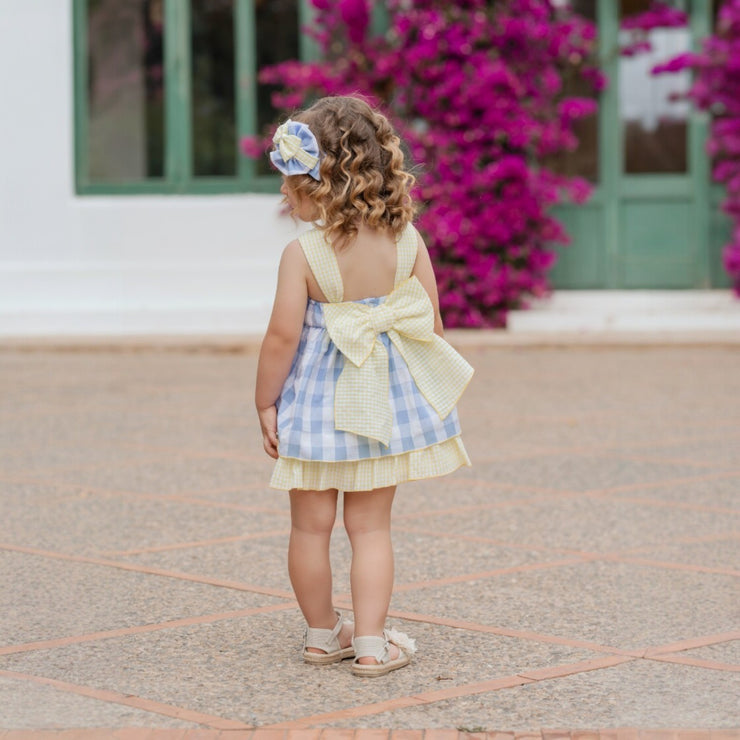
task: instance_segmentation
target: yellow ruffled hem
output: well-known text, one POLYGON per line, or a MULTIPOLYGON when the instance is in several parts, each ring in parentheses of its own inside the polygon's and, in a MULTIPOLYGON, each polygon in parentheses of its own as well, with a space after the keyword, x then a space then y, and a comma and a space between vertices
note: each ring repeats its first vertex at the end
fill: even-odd
POLYGON ((280 457, 276 463, 269 487, 285 490, 297 489, 304 490, 324 490, 336 488, 341 491, 367 491, 408 481, 443 476, 471 463, 459 435, 425 448, 387 457, 335 462, 311 461, 280 457))

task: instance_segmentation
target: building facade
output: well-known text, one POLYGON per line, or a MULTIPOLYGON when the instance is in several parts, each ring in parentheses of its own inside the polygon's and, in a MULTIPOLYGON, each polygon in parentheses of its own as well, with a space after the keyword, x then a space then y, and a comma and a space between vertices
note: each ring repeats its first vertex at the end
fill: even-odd
MULTIPOLYGON (((0 335, 203 333, 260 333, 268 318, 281 248, 300 228, 280 212, 279 181, 264 165, 241 156, 236 145, 241 136, 258 131, 274 117, 268 87, 257 83, 256 70, 268 63, 313 55, 310 39, 298 31, 310 19, 308 0, 13 0, 0 5, 0 60, 4 74, 0 145, 3 153, 0 234, 0 335)), ((653 31, 651 54, 621 57, 618 48, 627 41, 619 30, 621 19, 648 6, 647 0, 578 0, 578 9, 599 23, 601 60, 612 82, 601 98, 599 116, 582 123, 580 151, 553 165, 591 179, 596 191, 588 205, 560 207, 558 213, 573 237, 552 274, 555 287, 565 289, 694 289, 727 286, 720 264, 721 246, 729 234, 729 222, 719 213, 720 189, 710 184, 710 164, 704 150, 708 121, 685 104, 671 102, 671 93, 686 87, 687 78, 655 79, 648 72, 651 61, 690 47, 709 31, 717 3, 710 0, 673 0, 690 14, 688 28, 653 31)))
POLYGON ((594 195, 585 206, 560 208, 558 212, 574 242, 562 251, 552 276, 555 287, 570 289, 706 289, 730 285, 721 265, 721 246, 729 241, 731 223, 720 211, 723 189, 711 183, 711 164, 705 149, 709 123, 708 116, 692 109, 687 102, 672 99, 690 87, 689 73, 654 76, 649 73, 654 65, 697 47, 713 26, 720 0, 673 0, 670 4, 688 14, 688 25, 684 28, 656 29, 649 34, 651 50, 628 57, 619 52, 633 41, 629 32, 619 29, 623 21, 651 6, 646 0, 577 0, 575 7, 598 23, 600 62, 611 83, 601 96, 599 116, 582 122, 580 151, 562 161, 563 170, 586 176, 596 185, 594 195))

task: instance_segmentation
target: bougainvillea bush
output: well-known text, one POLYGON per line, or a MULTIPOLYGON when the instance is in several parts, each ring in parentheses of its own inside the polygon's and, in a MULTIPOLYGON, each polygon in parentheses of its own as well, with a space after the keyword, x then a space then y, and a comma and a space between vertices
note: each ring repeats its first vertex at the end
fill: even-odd
MULTIPOLYGON (((584 179, 563 177, 540 164, 547 158, 578 146, 572 127, 577 119, 594 113, 596 105, 593 99, 564 96, 564 75, 575 73, 587 79, 595 90, 604 85, 604 77, 589 63, 597 32, 592 23, 566 9, 556 10, 550 0, 461 0, 454 3, 438 0, 393 0, 374 4, 369 0, 312 0, 316 21, 309 30, 323 52, 320 62, 289 61, 260 71, 260 81, 280 86, 273 103, 287 112, 323 95, 363 93, 390 115, 408 147, 417 181, 416 198, 424 205, 417 223, 427 242, 437 272, 441 307, 448 326, 504 326, 507 311, 549 291, 547 275, 556 258, 555 244, 569 241, 561 225, 549 213, 550 207, 566 198, 582 203, 592 190, 584 179), (385 12, 384 33, 371 33, 371 18, 374 13, 385 12)), ((264 152, 262 143, 248 139, 243 148, 251 157, 264 152)))
MULTIPOLYGON (((713 114, 707 148, 714 161, 713 178, 726 186, 726 197, 721 208, 735 221, 731 241, 723 250, 724 265, 731 278, 735 293, 740 297, 740 0, 725 0, 720 7, 715 31, 703 42, 701 51, 682 54, 653 68, 653 74, 673 73, 688 69, 696 74, 688 96, 698 108, 713 114)), ((646 36, 652 28, 687 24, 687 15, 667 6, 665 2, 655 1, 649 11, 630 19, 630 25, 623 24, 623 28, 638 29, 643 35, 631 49, 633 53, 649 47, 646 36)))

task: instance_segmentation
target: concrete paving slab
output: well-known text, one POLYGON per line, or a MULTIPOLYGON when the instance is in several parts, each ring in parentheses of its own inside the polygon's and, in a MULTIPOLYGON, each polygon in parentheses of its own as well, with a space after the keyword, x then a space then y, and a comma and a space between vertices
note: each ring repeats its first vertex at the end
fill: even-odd
POLYGON ((705 535, 724 534, 740 529, 740 514, 682 509, 673 512, 658 530, 655 525, 656 507, 615 498, 591 498, 579 496, 554 496, 549 499, 490 509, 482 508, 457 513, 452 511, 441 517, 425 517, 422 521, 426 528, 451 535, 487 537, 501 542, 519 545, 543 546, 603 553, 653 545, 657 546, 667 539, 685 538, 695 534, 698 527, 705 535))
POLYGON ((300 658, 303 623, 297 609, 222 622, 61 648, 48 655, 32 653, 7 657, 0 665, 10 670, 35 673, 125 694, 130 693, 169 705, 181 706, 261 726, 311 715, 457 686, 501 675, 593 658, 592 652, 566 646, 541 644, 431 625, 393 620, 397 627, 417 639, 419 649, 412 670, 395 672, 379 682, 351 676, 348 662, 326 667, 305 665, 300 658))
MULTIPOLYGON (((714 539, 707 535, 707 541, 701 542, 695 542, 687 541, 682 543, 653 548, 641 548, 633 553, 628 553, 628 557, 649 561, 682 564, 692 567, 707 568, 715 568, 740 574, 740 535, 734 535, 728 534, 728 536, 714 539)), ((737 611, 740 617, 740 607, 737 611)))
POLYGON ((17 552, 0 551, 0 631, 2 645, 13 645, 139 625, 152 624, 185 617, 270 605, 282 601, 273 597, 174 578, 125 571, 99 565, 67 561, 17 552))
POLYGON ((505 484, 526 487, 537 486, 555 491, 598 491, 623 486, 633 486, 639 483, 650 483, 668 479, 679 479, 697 475, 697 468, 690 465, 632 460, 628 466, 623 459, 613 459, 604 455, 572 455, 563 454, 502 462, 477 462, 474 468, 461 470, 460 476, 468 475, 505 484))
POLYGON ((54 477, 66 483, 104 490, 164 494, 183 494, 246 485, 264 480, 264 476, 250 460, 242 460, 219 457, 182 457, 175 448, 170 451, 161 453, 162 460, 156 462, 134 463, 111 467, 80 468, 66 471, 54 477))
MULTIPOLYGON (((152 714, 151 729, 185 715, 213 733, 254 721, 279 723, 328 712, 334 719, 313 723, 394 728, 507 729, 543 737, 531 727, 614 728, 603 738, 638 740, 639 728, 665 728, 673 740, 680 729, 725 727, 738 664, 736 548, 740 468, 734 469, 733 452, 740 447, 740 347, 559 344, 519 347, 492 342, 479 333, 464 351, 478 372, 460 405, 464 436, 476 466, 446 478, 401 486, 394 510, 397 575, 391 620, 418 639, 421 653, 411 667, 378 681, 356 680, 345 665, 318 669, 300 662, 302 619, 290 593, 285 567, 288 497, 267 487, 272 462, 263 453, 251 399, 257 355, 187 349, 91 348, 82 352, 0 351, 0 529, 14 534, 1 559, 0 677, 23 684, 32 698, 43 676, 54 676, 59 695, 152 714), (49 641, 14 652, 13 644, 45 638, 49 641), (32 547, 56 551, 42 557, 32 547)), ((338 528, 331 552, 337 593, 349 590, 347 540, 338 528)), ((41 696, 37 708, 65 723, 83 719, 41 696)), ((112 711, 107 733, 136 723, 112 711)), ((89 726, 102 727, 92 703, 89 726)), ((12 702, 27 708, 15 687, 12 702)))
MULTIPOLYGON (((611 498, 640 499, 650 499, 680 506, 687 504, 740 512, 740 474, 715 473, 696 473, 685 480, 673 480, 651 486, 635 486, 629 489, 610 492, 611 498)), ((667 513, 676 509, 663 509, 667 513)))
POLYGON ((287 548, 290 525, 288 520, 267 516, 254 515, 256 519, 265 522, 263 527, 256 526, 249 531, 266 533, 278 531, 282 534, 228 543, 189 547, 161 552, 153 552, 120 556, 127 562, 169 570, 180 570, 202 576, 225 579, 237 579, 254 585, 277 588, 290 592, 291 587, 287 571, 287 548))
POLYGON ((26 680, 12 680, 0 675, 0 727, 7 729, 30 730, 47 730, 77 727, 98 728, 100 733, 104 728, 119 727, 162 728, 176 728, 189 729, 198 727, 196 723, 185 722, 153 712, 148 712, 98 699, 67 693, 49 686, 35 684, 26 680))
POLYGON ((658 662, 639 661, 616 666, 596 672, 588 672, 547 681, 377 714, 345 721, 329 722, 318 726, 418 728, 452 727, 476 731, 496 731, 539 732, 541 728, 647 727, 656 729, 682 727, 737 728, 737 694, 740 684, 737 674, 728 674, 687 666, 670 666, 658 662))
POLYGON ((478 581, 399 593, 394 596, 394 606, 400 610, 421 613, 435 613, 435 603, 454 603, 457 617, 466 621, 588 641, 626 650, 636 650, 684 639, 700 630, 701 635, 729 632, 737 628, 737 616, 729 606, 736 601, 737 579, 731 576, 665 569, 612 562, 586 562, 578 564, 518 573, 478 581))
POLYGON ((514 444, 526 447, 530 456, 537 454, 586 454, 602 455, 611 451, 619 452, 623 448, 647 446, 655 447, 657 441, 666 440, 667 446, 700 442, 710 443, 732 435, 732 429, 740 427, 737 422, 716 416, 688 419, 657 419, 655 413, 637 417, 630 411, 630 418, 623 418, 625 413, 615 410, 610 412, 554 415, 543 417, 514 416, 514 412, 508 413, 506 422, 497 423, 492 413, 487 425, 481 422, 478 432, 472 430, 467 434, 469 425, 466 418, 462 419, 464 436, 473 436, 471 453, 475 462, 495 462, 503 457, 495 451, 514 444), (484 441, 474 439, 476 435, 484 437, 484 441), (730 429, 730 434, 726 436, 725 429, 730 429))
POLYGON ((706 659, 735 666, 740 673, 740 640, 733 640, 727 642, 686 651, 682 653, 682 657, 706 659))
MULTIPOLYGON (((284 533, 273 536, 261 536, 240 541, 173 549, 165 551, 116 556, 123 561, 159 568, 225 579, 237 579, 253 584, 290 590, 286 558, 289 524, 282 521, 284 533)), ((397 584, 399 588, 439 579, 454 579, 462 573, 478 573, 561 559, 563 555, 557 552, 544 552, 522 548, 507 548, 479 542, 467 542, 404 531, 396 535, 395 557, 398 574, 397 584)), ((339 593, 348 593, 350 589, 349 574, 351 552, 344 530, 338 529, 334 535, 331 550, 335 590, 339 593)), ((266 535, 270 531, 266 523, 262 530, 266 535)))
POLYGON ((38 484, 34 486, 9 484, 13 496, 22 496, 30 488, 34 489, 36 503, 45 498, 43 505, 8 507, 3 526, 3 537, 6 543, 79 554, 95 554, 157 546, 162 547, 188 541, 240 536, 252 532, 283 530, 289 525, 285 516, 191 504, 184 502, 92 493, 83 488, 74 493, 64 488, 65 496, 60 496, 60 489, 38 484))
POLYGON ((393 504, 394 522, 405 525, 417 522, 422 522, 430 516, 454 510, 485 505, 494 507, 510 505, 525 501, 539 500, 546 498, 547 491, 538 493, 524 487, 507 485, 499 486, 493 481, 468 475, 466 470, 462 469, 444 478, 412 482, 399 487, 393 504))
MULTIPOLYGON (((6 446, 4 450, 0 440, 0 464, 5 474, 24 474, 28 476, 47 476, 80 466, 89 467, 119 466, 122 462, 143 463, 152 458, 152 454, 144 450, 123 449, 120 444, 111 444, 104 446, 86 436, 78 438, 76 442, 70 442, 67 436, 64 442, 54 440, 52 444, 41 444, 40 440, 35 439, 37 446, 31 447, 25 446, 19 447, 20 440, 13 434, 17 427, 6 435, 6 446)), ((33 431, 34 439, 38 434, 38 429, 33 431)))
POLYGON ((188 499, 197 498, 200 502, 209 501, 227 508, 239 507, 246 511, 263 510, 268 513, 274 513, 289 518, 289 498, 287 492, 268 488, 267 482, 271 473, 271 467, 267 467, 258 483, 240 484, 219 488, 198 490, 186 495, 188 499))
POLYGON ((727 437, 717 434, 706 440, 696 439, 689 443, 666 445, 655 447, 649 444, 634 446, 624 446, 615 451, 621 457, 625 459, 648 459, 656 461, 675 462, 693 465, 700 469, 704 468, 716 471, 726 470, 740 472, 740 453, 735 444, 734 436, 727 437))

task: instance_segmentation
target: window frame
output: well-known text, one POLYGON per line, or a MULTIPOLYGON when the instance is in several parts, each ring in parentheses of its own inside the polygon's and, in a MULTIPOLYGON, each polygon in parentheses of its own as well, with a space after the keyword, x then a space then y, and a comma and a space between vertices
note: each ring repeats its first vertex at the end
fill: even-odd
MULTIPOLYGON (((164 141, 165 153, 164 174, 162 178, 122 183, 95 182, 89 176, 88 144, 87 55, 87 18, 88 0, 73 0, 74 160, 75 191, 78 195, 221 194, 244 193, 278 193, 280 182, 278 175, 258 175, 256 161, 237 153, 237 172, 235 176, 194 176, 192 171, 191 120, 191 86, 190 3, 179 0, 163 0, 165 36, 164 41, 164 118, 164 141)), ((237 140, 257 133, 257 86, 255 0, 234 0, 235 98, 237 140)), ((299 55, 302 60, 316 59, 318 54, 314 41, 304 33, 299 33, 299 55)), ((299 24, 301 29, 310 23, 313 10, 309 0, 297 0, 299 24)))

